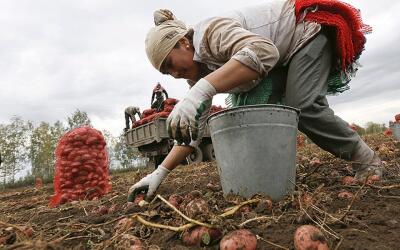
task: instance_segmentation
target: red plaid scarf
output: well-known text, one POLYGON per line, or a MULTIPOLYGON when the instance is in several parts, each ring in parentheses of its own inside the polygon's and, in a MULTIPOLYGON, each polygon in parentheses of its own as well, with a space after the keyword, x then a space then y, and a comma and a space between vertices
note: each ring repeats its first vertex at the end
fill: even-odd
POLYGON ((372 31, 371 27, 363 23, 359 11, 350 5, 336 0, 295 0, 295 10, 297 21, 303 21, 301 20, 316 22, 326 26, 334 27, 336 31, 336 50, 340 60, 340 67, 344 72, 353 71, 352 65, 359 57, 364 49, 366 39, 363 35, 372 31), (310 8, 308 11, 305 9, 310 8))

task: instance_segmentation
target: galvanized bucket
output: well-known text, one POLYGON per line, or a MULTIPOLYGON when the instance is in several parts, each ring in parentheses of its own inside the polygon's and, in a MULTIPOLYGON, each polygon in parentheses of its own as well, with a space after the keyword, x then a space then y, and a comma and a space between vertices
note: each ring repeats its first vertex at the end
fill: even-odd
POLYGON ((228 109, 211 115, 208 120, 212 140, 224 195, 234 193, 248 198, 257 193, 262 193, 269 196, 274 200, 278 200, 294 190, 296 170, 296 140, 299 110, 290 107, 279 105, 253 105, 228 109))
POLYGON ((396 122, 397 123, 390 123, 390 129, 392 130, 393 136, 394 136, 396 140, 400 141, 400 123, 396 122))

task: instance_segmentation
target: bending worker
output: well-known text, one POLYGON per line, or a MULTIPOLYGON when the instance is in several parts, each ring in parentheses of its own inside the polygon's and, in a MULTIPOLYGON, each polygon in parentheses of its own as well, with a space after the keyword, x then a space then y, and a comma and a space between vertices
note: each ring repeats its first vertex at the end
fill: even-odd
POLYGON ((164 88, 162 87, 160 83, 157 83, 156 87, 153 90, 151 101, 151 106, 152 110, 153 108, 157 110, 157 112, 163 110, 164 102, 164 96, 165 94, 165 98, 168 99, 168 94, 164 88), (156 97, 156 99, 154 102, 154 97, 156 97))
POLYGON ((167 120, 169 130, 172 137, 181 145, 176 145, 158 168, 131 187, 129 197, 133 197, 138 191, 147 190, 147 197, 152 196, 166 175, 178 165, 199 144, 213 96, 219 93, 240 93, 252 91, 268 76, 272 79, 273 89, 281 90, 282 98, 284 104, 301 110, 298 128, 320 147, 338 157, 352 162, 356 179, 364 179, 370 175, 382 176, 381 161, 374 151, 361 139, 357 133, 349 128, 346 122, 334 114, 327 101, 328 79, 332 72, 337 72, 341 81, 336 84, 346 86, 356 69, 356 61, 364 48, 365 40, 364 33, 371 28, 361 22, 358 10, 346 4, 333 0, 328 2, 320 0, 268 0, 265 4, 231 12, 225 15, 206 19, 190 29, 167 10, 159 10, 154 13, 155 27, 148 32, 146 39, 146 53, 153 66, 163 74, 168 74, 174 77, 187 79, 191 87, 186 97, 177 104, 167 120))
POLYGON ((125 121, 126 125, 124 131, 127 131, 130 127, 130 122, 131 120, 132 124, 136 121, 136 113, 139 117, 139 119, 143 119, 142 118, 139 107, 131 106, 130 106, 126 108, 124 112, 125 117, 125 121))

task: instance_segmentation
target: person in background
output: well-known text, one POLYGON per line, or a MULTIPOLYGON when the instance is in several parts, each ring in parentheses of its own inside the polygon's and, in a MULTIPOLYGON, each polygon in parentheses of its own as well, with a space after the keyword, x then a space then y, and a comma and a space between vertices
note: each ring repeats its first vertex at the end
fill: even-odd
POLYGON ((157 84, 153 90, 151 101, 151 107, 152 109, 156 109, 157 111, 158 112, 163 110, 164 102, 165 99, 168 99, 168 94, 166 90, 162 87, 160 83, 157 83, 157 84), (164 100, 164 96, 165 94, 165 98, 164 100), (155 100, 154 102, 154 98, 156 98, 155 100))
POLYGON ((126 125, 124 129, 125 133, 130 127, 130 122, 131 120, 132 124, 136 121, 136 117, 135 119, 136 114, 138 115, 139 119, 143 119, 142 118, 139 107, 131 106, 130 106, 126 108, 124 112, 125 118, 125 123, 126 125))
POLYGON ((283 100, 284 104, 301 110, 298 128, 320 147, 339 158, 352 162, 356 179, 362 180, 371 175, 382 177, 381 161, 377 154, 330 108, 326 97, 332 73, 336 73, 336 87, 346 86, 357 69, 356 61, 363 51, 366 40, 364 34, 370 31, 370 27, 362 22, 359 10, 345 3, 335 0, 266 0, 263 4, 233 11, 224 15, 208 18, 189 28, 181 21, 176 19, 170 10, 159 10, 154 13, 155 27, 148 32, 145 43, 147 56, 154 67, 163 74, 168 74, 178 79, 182 78, 187 79, 190 89, 186 97, 179 102, 168 117, 167 125, 171 135, 178 142, 158 168, 135 184, 129 190, 129 197, 138 192, 146 191, 148 197, 152 196, 164 178, 199 144, 211 104, 213 96, 219 93, 244 93, 253 91, 266 78, 271 77, 273 89, 278 89, 283 98, 273 98, 283 100))

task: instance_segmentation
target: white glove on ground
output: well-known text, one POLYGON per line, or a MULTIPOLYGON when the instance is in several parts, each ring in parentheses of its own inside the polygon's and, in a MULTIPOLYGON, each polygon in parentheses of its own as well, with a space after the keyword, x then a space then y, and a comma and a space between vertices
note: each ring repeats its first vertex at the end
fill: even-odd
POLYGON ((189 145, 191 141, 196 141, 203 132, 199 130, 207 117, 212 103, 212 97, 217 94, 215 88, 206 80, 202 78, 191 88, 186 98, 180 101, 174 108, 167 120, 168 131, 171 137, 175 139, 180 143, 184 143, 189 145))
POLYGON ((159 165, 158 168, 151 173, 144 177, 138 182, 132 186, 130 188, 128 194, 128 202, 132 202, 135 198, 137 194, 141 193, 143 191, 147 191, 147 193, 146 197, 148 198, 152 196, 155 192, 161 183, 164 178, 170 173, 170 170, 169 170, 161 165, 159 165))

